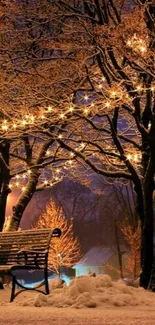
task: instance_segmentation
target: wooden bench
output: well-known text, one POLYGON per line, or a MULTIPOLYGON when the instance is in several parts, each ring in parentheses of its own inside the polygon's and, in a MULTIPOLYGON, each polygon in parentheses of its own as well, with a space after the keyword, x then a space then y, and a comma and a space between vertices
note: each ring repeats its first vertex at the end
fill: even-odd
POLYGON ((41 292, 45 294, 49 294, 48 277, 48 255, 50 246, 51 238, 54 237, 61 237, 61 230, 58 228, 52 229, 54 230, 48 229, 26 230, 10 232, 0 232, 0 275, 11 275, 12 279, 12 289, 11 293, 10 302, 12 302, 17 295, 24 290, 35 290, 41 292), (19 270, 25 270, 23 269, 32 270, 43 270, 43 280, 39 285, 34 288, 29 288, 20 283, 17 278, 16 271, 19 270), (22 288, 21 290, 15 293, 16 285, 22 288), (45 292, 38 289, 44 284, 45 286, 45 292))

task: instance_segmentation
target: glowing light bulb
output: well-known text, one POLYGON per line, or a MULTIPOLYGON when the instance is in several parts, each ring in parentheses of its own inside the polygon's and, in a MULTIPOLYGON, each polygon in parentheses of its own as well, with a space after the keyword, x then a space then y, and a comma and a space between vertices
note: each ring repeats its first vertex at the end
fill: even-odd
POLYGON ((71 166, 72 163, 72 160, 68 160, 68 162, 71 166))
POLYGON ((111 97, 115 97, 116 95, 116 91, 112 91, 111 93, 111 97))
POLYGON ((87 94, 84 96, 85 101, 86 100, 88 100, 88 98, 89 98, 87 94))
POLYGON ((24 120, 20 123, 24 126, 25 126, 27 122, 28 121, 24 120))
POLYGON ((47 150, 46 153, 47 156, 51 155, 50 154, 50 150, 47 150))
POLYGON ((62 134, 59 134, 58 137, 60 140, 62 138, 62 134))
POLYGON ((48 106, 47 110, 49 111, 47 112, 51 112, 53 110, 52 106, 48 106))
POLYGON ((17 128, 17 124, 15 123, 13 123, 13 128, 16 129, 17 128))
POLYGON ((34 116, 32 114, 30 117, 31 122, 33 123, 34 121, 34 116))
POLYGON ((149 122, 148 125, 148 130, 152 129, 151 128, 151 122, 149 122))
POLYGON ((86 116, 89 112, 87 108, 84 109, 84 113, 86 116))
POLYGON ((128 154, 127 157, 128 160, 131 160, 131 154, 128 154))
POLYGON ((142 90, 142 86, 140 85, 138 85, 137 88, 138 91, 141 91, 142 90))
POLYGON ((44 182, 44 185, 47 185, 48 183, 48 181, 46 179, 44 182))
POLYGON ((2 130, 7 131, 8 130, 8 126, 6 125, 2 125, 2 130))
POLYGON ((105 105, 106 107, 110 107, 110 102, 108 100, 105 105))
POLYGON ((21 189, 23 193, 24 192, 26 188, 24 185, 21 189))
POLYGON ((63 118, 65 117, 63 113, 60 114, 61 119, 65 119, 63 118))
POLYGON ((70 112, 73 112, 74 109, 73 106, 70 106, 69 109, 70 112))
POLYGON ((140 49, 142 53, 145 53, 147 51, 146 47, 142 46, 140 49))

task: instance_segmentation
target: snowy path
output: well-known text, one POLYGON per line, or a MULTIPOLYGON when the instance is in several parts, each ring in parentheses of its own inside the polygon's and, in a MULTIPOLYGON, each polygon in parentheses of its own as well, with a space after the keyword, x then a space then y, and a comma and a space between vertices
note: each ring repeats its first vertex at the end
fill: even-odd
POLYGON ((61 309, 50 307, 43 307, 39 308, 33 307, 20 307, 12 304, 8 306, 0 306, 0 324, 3 325, 53 325, 118 325, 155 325, 155 311, 149 307, 144 310, 137 309, 136 307, 132 308, 112 308, 103 310, 97 309, 83 309, 77 310, 70 308, 65 309, 61 309))

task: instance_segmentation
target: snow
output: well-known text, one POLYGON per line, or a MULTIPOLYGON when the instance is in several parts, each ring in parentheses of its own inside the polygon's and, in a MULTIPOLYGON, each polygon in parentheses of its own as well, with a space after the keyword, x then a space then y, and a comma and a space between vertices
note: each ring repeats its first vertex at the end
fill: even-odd
POLYGON ((18 324, 22 321, 22 325, 28 325, 35 321, 39 324, 54 325, 58 324, 67 325, 71 324, 84 325, 120 325, 124 324, 129 325, 137 324, 138 322, 142 325, 151 325, 155 324, 155 294, 151 292, 147 291, 142 288, 138 288, 127 285, 121 281, 114 283, 108 275, 98 275, 97 277, 85 276, 73 279, 68 287, 65 283, 62 286, 60 279, 55 279, 50 281, 51 294, 47 296, 33 291, 24 291, 17 296, 13 303, 9 303, 10 292, 10 288, 6 287, 4 290, 0 290, 0 324, 18 324))

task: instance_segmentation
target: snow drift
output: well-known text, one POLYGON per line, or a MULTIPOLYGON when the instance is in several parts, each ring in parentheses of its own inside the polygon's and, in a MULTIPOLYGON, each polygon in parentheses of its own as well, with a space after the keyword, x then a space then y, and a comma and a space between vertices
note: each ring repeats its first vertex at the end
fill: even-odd
POLYGON ((116 307, 131 306, 148 306, 155 307, 155 293, 147 291, 142 288, 137 288, 128 286, 124 283, 120 282, 113 282, 109 275, 99 275, 95 277, 88 276, 78 277, 71 281, 69 287, 65 284, 61 287, 60 279, 52 280, 50 282, 51 293, 47 296, 41 294, 31 297, 31 294, 24 300, 19 299, 14 301, 14 304, 25 306, 34 306, 38 307, 47 306, 52 306, 60 308, 65 308, 69 307, 74 308, 78 308, 89 307, 87 308, 103 307, 118 306, 116 307))

